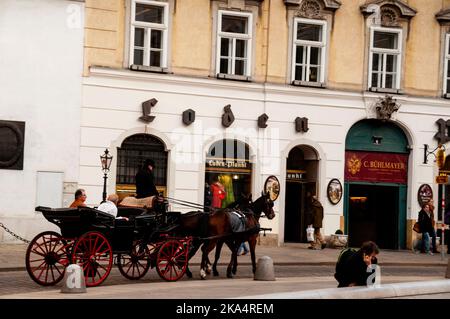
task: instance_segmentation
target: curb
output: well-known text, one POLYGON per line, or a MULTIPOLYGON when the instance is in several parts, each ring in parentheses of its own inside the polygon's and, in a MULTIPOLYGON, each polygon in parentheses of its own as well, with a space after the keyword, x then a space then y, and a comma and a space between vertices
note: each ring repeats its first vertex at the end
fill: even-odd
MULTIPOLYGON (((448 263, 444 261, 441 263, 398 263, 392 262, 382 263, 378 264, 381 266, 412 267, 446 267, 448 263)), ((334 266, 337 264, 334 262, 274 262, 274 266, 330 266, 334 266)), ((22 271, 26 271, 26 267, 0 267, 0 273, 3 272, 22 271)), ((253 264, 250 262, 240 262, 239 265, 251 266, 253 264)), ((189 263, 189 266, 200 266, 200 262, 195 262, 193 263, 189 263)), ((228 263, 223 262, 218 264, 218 266, 228 266, 228 263)))
POLYGON ((450 279, 443 279, 443 280, 412 282, 391 284, 381 285, 380 287, 368 288, 364 287, 336 288, 323 289, 304 291, 258 295, 241 297, 232 299, 378 299, 404 297, 425 295, 446 293, 450 293, 450 279))

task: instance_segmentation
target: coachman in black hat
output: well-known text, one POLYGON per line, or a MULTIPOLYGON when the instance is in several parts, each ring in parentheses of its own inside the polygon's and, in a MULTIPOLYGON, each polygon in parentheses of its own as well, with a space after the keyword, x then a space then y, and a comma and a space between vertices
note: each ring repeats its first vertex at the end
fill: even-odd
POLYGON ((155 166, 155 162, 151 159, 146 159, 143 165, 136 175, 136 198, 143 198, 151 196, 155 196, 159 194, 158 193, 154 181, 153 170, 155 166))

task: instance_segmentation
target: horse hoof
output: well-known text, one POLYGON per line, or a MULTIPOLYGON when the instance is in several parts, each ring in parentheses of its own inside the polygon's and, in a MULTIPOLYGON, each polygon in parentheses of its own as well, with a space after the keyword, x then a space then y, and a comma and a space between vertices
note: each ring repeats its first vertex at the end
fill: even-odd
POLYGON ((208 265, 206 269, 206 274, 209 274, 207 275, 211 274, 212 269, 211 265, 208 265))
POLYGON ((238 270, 233 270, 232 273, 234 275, 236 275, 237 271, 238 270))
POLYGON ((191 272, 186 272, 186 274, 188 278, 192 278, 193 276, 191 272))
POLYGON ((204 270, 203 269, 200 271, 200 275, 201 279, 205 279, 206 278, 206 274, 204 270))
POLYGON ((216 271, 212 273, 214 274, 213 275, 217 277, 218 275, 219 277, 219 273, 216 271))
POLYGON ((233 275, 231 273, 227 273, 227 278, 233 278, 233 275))

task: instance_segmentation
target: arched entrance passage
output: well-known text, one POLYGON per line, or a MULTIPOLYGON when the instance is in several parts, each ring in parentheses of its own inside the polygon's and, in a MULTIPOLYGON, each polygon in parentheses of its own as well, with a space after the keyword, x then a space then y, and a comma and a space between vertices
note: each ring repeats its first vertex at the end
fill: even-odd
POLYGON ((205 194, 204 203, 206 206, 225 207, 238 200, 243 194, 247 195, 251 193, 252 181, 252 164, 250 161, 250 151, 249 146, 245 143, 235 139, 224 139, 215 142, 210 147, 206 156, 205 171, 205 194), (225 191, 225 195, 222 199, 214 198, 214 196, 219 196, 212 185, 218 181, 222 185, 225 191))
POLYGON ((345 199, 344 203, 345 229, 349 236, 349 245, 354 246, 360 246, 364 241, 371 240, 377 243, 381 248, 390 249, 405 248, 406 206, 408 163, 409 150, 407 138, 403 130, 391 122, 385 122, 377 120, 363 120, 353 125, 348 132, 346 139, 345 170, 345 199))
POLYGON ((286 171, 285 215, 285 223, 284 227, 285 231, 284 237, 286 242, 306 242, 306 229, 310 218, 307 214, 306 197, 308 192, 316 196, 318 187, 317 183, 318 167, 318 156, 316 150, 309 146, 305 145, 299 145, 290 150, 287 160, 286 171))
POLYGON ((135 176, 137 172, 142 165, 145 159, 149 158, 155 160, 155 167, 153 171, 154 177, 154 181, 158 191, 167 194, 167 175, 168 155, 165 144, 158 137, 148 134, 135 134, 127 138, 122 142, 121 146, 117 148, 116 191, 120 198, 130 195, 134 195, 136 190, 135 185, 135 176))

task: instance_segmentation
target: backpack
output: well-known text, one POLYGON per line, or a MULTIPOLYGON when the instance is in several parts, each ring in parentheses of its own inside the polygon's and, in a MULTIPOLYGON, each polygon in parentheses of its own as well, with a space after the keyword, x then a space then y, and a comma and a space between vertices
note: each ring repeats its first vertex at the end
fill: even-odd
POLYGON ((340 252, 336 265, 336 271, 334 276, 335 278, 338 282, 340 285, 345 279, 345 268, 346 264, 350 257, 354 255, 357 251, 355 248, 345 248, 340 252))

